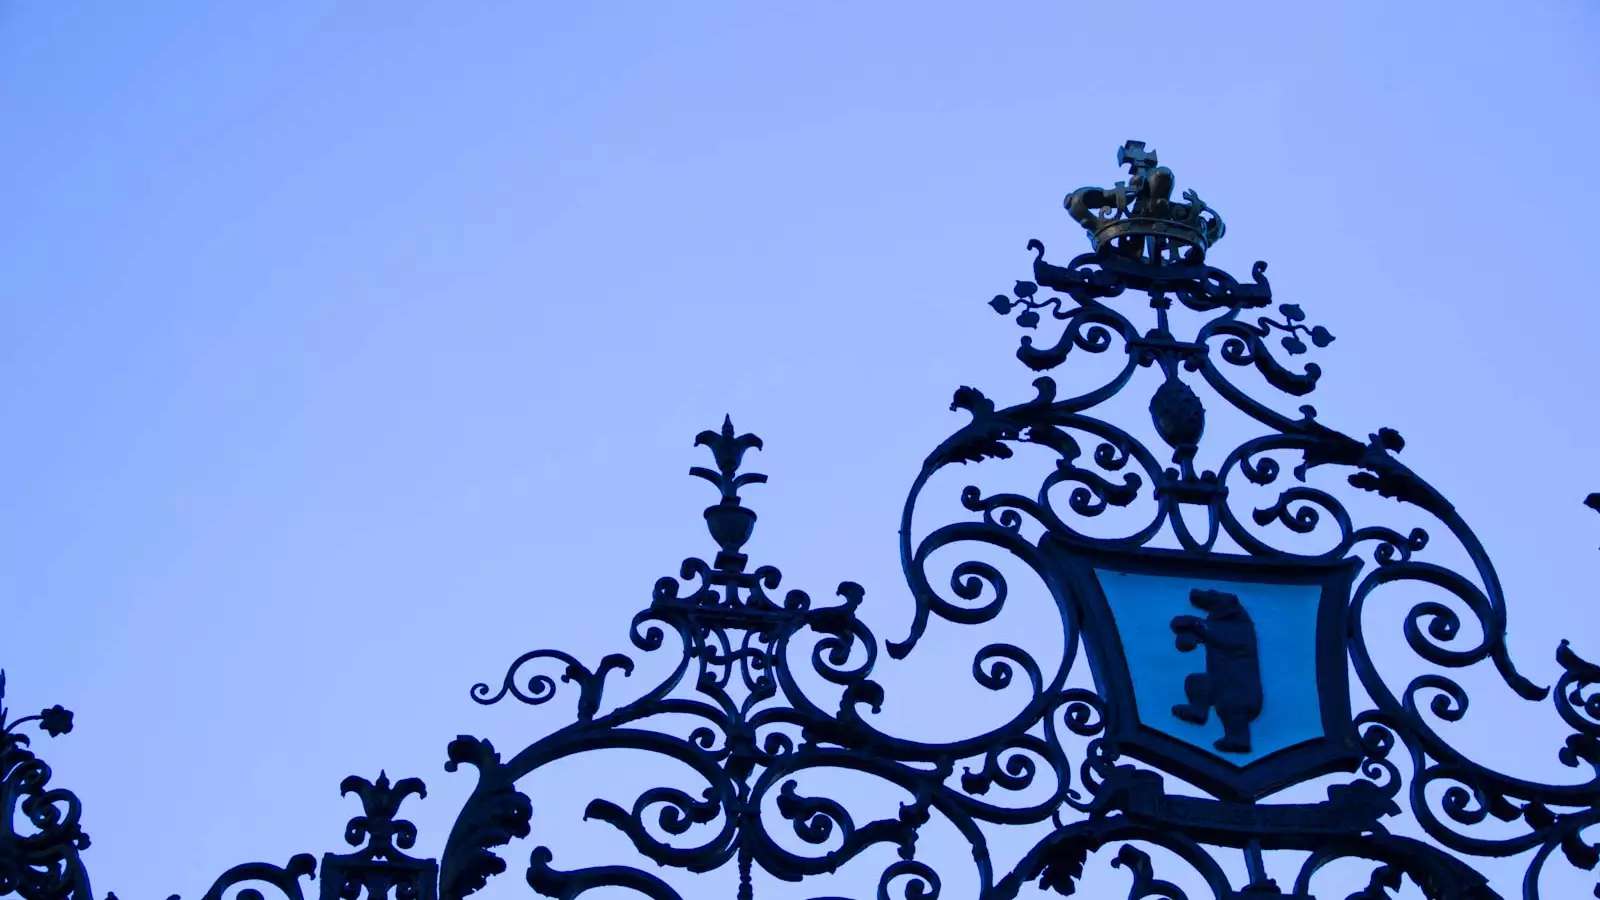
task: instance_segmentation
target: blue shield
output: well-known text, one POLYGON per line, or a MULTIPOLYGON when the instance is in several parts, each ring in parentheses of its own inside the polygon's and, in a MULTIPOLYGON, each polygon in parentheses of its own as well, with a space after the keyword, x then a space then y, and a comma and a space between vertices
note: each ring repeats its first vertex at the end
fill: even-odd
POLYGON ((1052 550, 1071 586, 1097 684, 1108 705, 1107 741, 1119 752, 1150 763, 1226 800, 1252 800, 1316 775, 1353 768, 1360 755, 1350 714, 1345 653, 1346 611, 1358 560, 1264 560, 1236 555, 1150 550, 1132 552, 1080 551, 1058 546, 1052 550))

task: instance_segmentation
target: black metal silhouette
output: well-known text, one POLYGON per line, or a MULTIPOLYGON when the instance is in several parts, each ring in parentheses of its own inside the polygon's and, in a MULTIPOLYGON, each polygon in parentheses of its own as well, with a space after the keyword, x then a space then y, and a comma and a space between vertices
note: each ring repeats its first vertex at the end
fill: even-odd
POLYGON ((1192 605, 1206 613, 1204 618, 1188 615, 1177 616, 1170 623, 1179 651, 1188 652, 1201 645, 1205 646, 1205 672, 1188 675, 1183 686, 1188 702, 1173 707, 1172 712, 1178 719, 1195 724, 1205 724, 1214 708, 1226 731, 1214 744, 1219 751, 1247 754, 1251 749, 1249 724, 1262 712, 1263 694, 1254 622, 1236 595, 1222 591, 1195 589, 1189 594, 1192 605))
MULTIPOLYGON (((716 466, 691 470, 720 491, 704 518, 718 550, 661 579, 628 633, 635 652, 666 655, 668 674, 617 703, 612 685, 636 672, 634 657, 613 653, 591 665, 558 650, 529 651, 497 683, 473 686, 475 702, 546 705, 566 689, 576 696, 573 722, 505 756, 485 739, 462 735, 448 744, 446 770, 472 767, 477 779, 437 861, 406 856, 417 836, 397 808, 422 782, 346 779, 365 809, 346 830, 356 852, 323 857, 320 897, 461 900, 507 872, 515 843, 533 837, 532 802, 518 782, 551 762, 593 751, 627 751, 679 765, 687 781, 620 798, 604 783, 586 809, 587 827, 615 830, 653 867, 563 865, 544 843, 514 849, 534 893, 569 900, 608 886, 658 900, 682 897, 666 872, 737 871, 736 897, 751 900, 768 879, 794 882, 854 864, 875 866, 875 897, 1007 899, 1030 887, 1072 895, 1096 851, 1113 846, 1112 865, 1132 876, 1129 898, 1188 896, 1146 850, 1161 847, 1215 898, 1383 897, 1408 879, 1434 898, 1498 897, 1467 859, 1528 854, 1523 895, 1537 898, 1541 873, 1554 856, 1593 871, 1600 851, 1585 831, 1600 824, 1600 669, 1561 644, 1553 693, 1522 676, 1506 653, 1506 602, 1489 556, 1451 503, 1397 459, 1405 442, 1390 428, 1359 441, 1321 422, 1310 405, 1291 415, 1237 387, 1231 376, 1252 369, 1271 389, 1299 398, 1316 388, 1321 368, 1281 363, 1334 340, 1293 304, 1274 305, 1262 262, 1243 283, 1204 261, 1223 223, 1192 191, 1172 202, 1173 176, 1142 143, 1129 142, 1119 155, 1132 177, 1111 188, 1081 188, 1066 200, 1094 247, 1060 267, 1032 240, 1033 276, 990 304, 1032 333, 1050 323, 1054 340, 1022 339, 1018 359, 1040 373, 1082 356, 1126 355, 1107 380, 1071 394, 1041 375, 1032 398, 1005 408, 968 386, 951 403, 971 419, 927 456, 905 504, 899 542, 913 609, 908 633, 881 645, 895 661, 911 655, 935 621, 971 628, 997 620, 1028 580, 1058 615, 1057 660, 993 641, 962 664, 980 687, 1016 702, 1002 723, 952 740, 914 741, 873 724, 885 701, 878 640, 858 617, 865 590, 848 580, 820 604, 744 553, 756 520, 740 491, 765 479, 740 467, 759 440, 724 424, 699 436, 716 466), (1210 582, 1293 586, 1317 598, 1312 623, 1320 733, 1241 766, 1142 722, 1114 616, 1095 573, 1101 568, 1210 582), (1493 770, 1463 755, 1435 727, 1467 715, 1467 693, 1447 672, 1482 664, 1526 700, 1549 698, 1572 733, 1554 755, 1578 774, 1570 784, 1546 784, 1493 770), (955 466, 1018 458, 1023 447, 1052 461, 1031 494, 960 489, 964 518, 923 531, 914 515, 925 492, 955 466), (1443 593, 1409 606, 1403 637, 1426 671, 1392 690, 1361 629, 1366 604, 1402 583, 1443 593), (1171 464, 1104 412, 1146 370, 1158 378, 1147 408, 1171 464), (1366 521, 1357 499, 1390 497, 1463 550, 1465 571, 1435 559, 1429 531, 1366 521), (899 805, 869 814, 811 780, 828 769, 852 771, 895 789, 899 805), (1237 447, 1205 447, 1206 403, 1199 387, 1260 430, 1237 447), (970 861, 924 851, 920 838, 936 818, 970 844, 970 861), (1345 860, 1371 861, 1357 893, 1317 881, 1328 865, 1345 860), (1018 855, 1002 858, 990 834, 1037 834, 1018 855), (1072 686, 1081 637, 1097 690, 1072 686), (1408 813, 1428 841, 1391 833, 1387 818, 1408 813), (1218 858, 1242 850, 1247 881, 1236 885, 1218 858), (1285 857, 1292 882, 1280 889, 1267 865, 1285 857), (1320 776, 1316 791, 1271 795, 1320 776), (1192 331, 1177 328, 1177 311, 1200 317, 1192 331), (1100 526, 1114 508, 1132 525, 1100 526), (1351 715, 1352 683, 1368 705, 1351 715), (1154 321, 1135 323, 1142 295, 1154 321)), ((45 786, 49 773, 14 730, 5 725, 0 766, 0 895, 90 899, 76 797, 45 786), (15 826, 19 808, 34 831, 15 826)), ((279 866, 253 862, 225 872, 204 896, 258 900, 261 887, 300 900, 317 861, 304 853, 279 866)), ((71 726, 59 706, 37 719, 52 734, 71 726)))
POLYGON ((346 829, 346 841, 359 850, 346 854, 325 853, 322 865, 320 900, 356 900, 360 897, 379 898, 392 897, 396 900, 435 900, 438 868, 434 860, 413 858, 403 852, 415 845, 417 830, 410 821, 397 818, 399 806, 407 796, 426 797, 426 788, 419 778, 405 778, 391 785, 386 773, 381 771, 376 783, 352 774, 341 783, 341 794, 356 794, 363 806, 363 814, 351 819, 346 829))
POLYGON ((53 738, 71 732, 74 715, 59 704, 11 721, 4 705, 6 686, 5 671, 0 671, 0 897, 15 892, 30 900, 90 896, 88 875, 79 853, 90 845, 89 837, 80 827, 81 805, 75 794, 65 789, 48 787, 52 770, 30 750, 30 738, 17 729, 30 723, 53 738))

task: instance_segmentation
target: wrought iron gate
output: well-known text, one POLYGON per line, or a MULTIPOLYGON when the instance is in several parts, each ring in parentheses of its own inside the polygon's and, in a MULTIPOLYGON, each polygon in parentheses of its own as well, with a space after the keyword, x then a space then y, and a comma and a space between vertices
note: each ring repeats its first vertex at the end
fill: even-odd
MULTIPOLYGON (((846 580, 825 600, 785 586, 777 568, 753 563, 743 550, 757 521, 744 490, 767 479, 744 466, 761 441, 725 422, 697 436, 713 465, 690 470, 718 491, 703 515, 716 549, 661 580, 627 631, 632 653, 673 659, 668 676, 621 703, 607 702, 636 659, 620 652, 591 662, 551 649, 521 655, 497 683, 472 687, 475 702, 538 704, 575 694, 575 721, 511 753, 465 735, 448 743, 446 770, 472 769, 477 781, 437 860, 411 857, 418 834, 399 809, 423 782, 350 776, 339 787, 362 804, 345 831, 352 851, 241 865, 222 874, 204 897, 258 900, 264 888, 300 900, 312 882, 323 899, 461 900, 497 878, 521 878, 539 895, 569 899, 606 886, 661 900, 681 897, 662 875, 627 865, 564 867, 531 826, 536 800, 518 786, 532 772, 571 755, 619 748, 671 760, 694 782, 615 799, 597 784, 585 827, 618 830, 645 861, 695 874, 735 866, 740 899, 756 897, 761 878, 799 882, 891 847, 894 859, 873 872, 876 897, 1005 899, 1031 891, 1073 894, 1092 855, 1127 871, 1129 899, 1187 896, 1157 873, 1152 848, 1162 848, 1217 898, 1329 897, 1317 874, 1336 860, 1371 861, 1350 900, 1386 897, 1407 878, 1433 898, 1497 897, 1471 861, 1530 852, 1523 893, 1532 898, 1552 857, 1592 871, 1600 852, 1585 831, 1600 822, 1600 669, 1561 644, 1553 692, 1521 675, 1505 649, 1506 602, 1487 552, 1445 497, 1401 462, 1402 436, 1385 427, 1360 440, 1323 423, 1309 404, 1285 414, 1277 404, 1312 393, 1322 370, 1292 361, 1335 340, 1293 303, 1276 303, 1260 262, 1244 282, 1204 262, 1224 223, 1192 190, 1174 200, 1174 177, 1141 142, 1127 142, 1117 157, 1130 176, 1111 187, 1075 190, 1065 202, 1093 249, 1057 266, 1035 239, 1032 276, 989 304, 1025 330, 1016 357, 1035 373, 1053 372, 1081 357, 1113 361, 1108 379, 1072 392, 1041 373, 1028 400, 1003 407, 971 386, 956 390, 952 405, 971 419, 928 455, 906 501, 899 540, 913 611, 909 633, 884 643, 857 617, 867 591, 846 580), (983 689, 1026 695, 1003 725, 935 743, 898 737, 873 721, 886 698, 879 665, 914 653, 934 622, 969 628, 994 621, 1016 598, 1016 577, 985 558, 995 553, 1017 565, 1059 616, 1058 659, 1043 660, 1013 643, 993 642, 959 663, 983 689), (1434 727, 1466 716, 1469 697, 1449 671, 1487 665, 1520 698, 1551 701, 1572 735, 1550 752, 1575 773, 1569 784, 1539 784, 1473 762, 1434 727), (1024 448, 1051 461, 1032 492, 958 491, 964 517, 921 532, 913 515, 939 475, 1010 459, 1024 448), (1362 630, 1368 600, 1405 583, 1441 593, 1404 613, 1402 637, 1424 672, 1395 691, 1362 630), (805 782, 818 769, 846 769, 885 783, 903 799, 887 814, 869 818, 805 782), (971 860, 928 859, 918 838, 935 817, 954 827, 971 848, 971 860), (1256 434, 1232 448, 1205 444, 1206 421, 1225 406, 1251 424, 1256 434), (1354 501, 1377 496, 1432 520, 1427 529, 1366 520, 1354 501), (1148 426, 1103 415, 1149 375, 1148 426), (1012 860, 990 853, 993 832, 1038 827, 1045 835, 1012 860), (1430 557, 1441 538, 1463 551, 1467 565, 1453 567, 1430 557), (1247 878, 1230 879, 1219 855, 1242 852, 1247 878), (1408 816, 1428 839, 1404 836, 1389 825, 1408 816), (1267 390, 1257 398, 1236 383, 1252 370, 1267 390), (1299 851, 1288 869, 1271 863, 1279 851, 1299 851), (1125 528, 1097 528, 1115 510, 1125 528), (1086 664, 1094 687, 1072 679, 1086 664)), ((0 751, 0 895, 89 900, 80 805, 35 754, 27 731, 70 732, 73 715, 58 706, 5 723, 0 751)))

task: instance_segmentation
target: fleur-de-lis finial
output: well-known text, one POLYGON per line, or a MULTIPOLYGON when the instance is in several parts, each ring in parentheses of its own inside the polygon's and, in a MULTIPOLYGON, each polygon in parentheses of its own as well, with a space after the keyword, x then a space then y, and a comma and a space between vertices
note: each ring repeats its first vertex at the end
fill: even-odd
POLYGON ((745 452, 763 447, 761 439, 752 433, 737 434, 729 416, 725 416, 720 431, 704 430, 695 438, 695 445, 710 447, 716 466, 715 470, 697 466, 690 469, 690 474, 704 479, 717 486, 721 495, 721 502, 706 509, 704 513, 708 528, 721 549, 715 561, 716 568, 741 572, 746 561, 741 549, 752 533, 757 514, 740 504, 739 490, 747 485, 765 483, 768 476, 760 473, 738 471, 745 452))
POLYGON ((433 900, 437 897, 438 867, 436 860, 414 858, 403 852, 414 846, 419 833, 411 821, 398 818, 399 807, 408 796, 426 797, 426 785, 418 778, 404 778, 391 783, 385 771, 381 771, 375 782, 352 774, 340 783, 341 795, 356 794, 362 805, 363 813, 350 819, 346 829, 346 842, 358 849, 348 854, 324 853, 321 867, 322 897, 355 900, 360 897, 399 900, 433 900))
POLYGON ((375 783, 357 775, 348 776, 340 783, 341 795, 356 794, 363 807, 363 814, 352 818, 347 825, 346 840, 350 845, 363 848, 362 853, 376 857, 389 857, 398 849, 409 849, 415 842, 417 830, 412 822, 397 818, 400 805, 410 795, 426 798, 426 787, 420 779, 413 777, 401 779, 391 785, 385 771, 381 771, 375 783))
POLYGON ((725 415, 720 431, 704 430, 695 439, 695 446, 706 446, 711 449, 716 466, 715 471, 702 467, 692 467, 690 473, 711 482, 718 487, 725 502, 739 503, 738 490, 745 485, 766 482, 768 476, 758 473, 737 474, 745 451, 752 449, 761 449, 763 444, 760 438, 753 434, 736 435, 730 416, 725 415))
POLYGON ((721 498, 703 510, 704 521, 719 549, 710 563, 699 557, 685 558, 676 577, 658 578, 652 593, 652 610, 688 617, 698 627, 768 628, 778 619, 793 619, 807 615, 811 602, 804 592, 790 589, 780 603, 768 594, 777 588, 782 574, 772 565, 753 567, 743 549, 753 533, 758 514, 743 503, 739 493, 744 486, 768 482, 766 474, 739 471, 746 451, 763 448, 763 440, 751 433, 739 433, 727 415, 719 428, 700 431, 693 444, 709 448, 716 468, 697 466, 690 468, 690 474, 716 485, 721 498), (685 592, 684 580, 696 579, 699 585, 685 592))

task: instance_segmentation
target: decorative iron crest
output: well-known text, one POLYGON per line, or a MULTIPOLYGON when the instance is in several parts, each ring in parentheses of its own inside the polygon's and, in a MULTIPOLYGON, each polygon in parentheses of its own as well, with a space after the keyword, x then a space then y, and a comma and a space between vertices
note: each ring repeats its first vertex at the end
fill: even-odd
MULTIPOLYGON (((1029 579, 1061 624, 1054 660, 996 640, 960 663, 982 689, 1023 699, 1001 724, 951 740, 911 740, 874 725, 886 699, 878 640, 858 616, 865 590, 847 580, 822 604, 743 553, 757 519, 740 492, 766 479, 741 467, 760 439, 724 424, 697 437, 716 465, 691 469, 720 493, 704 517, 717 551, 660 580, 628 633, 635 652, 665 655, 667 675, 621 702, 607 702, 637 661, 619 652, 589 664, 558 650, 534 650, 516 659, 497 684, 472 687, 475 702, 538 705, 575 691, 576 720, 505 757, 487 740, 463 735, 448 744, 446 770, 471 766, 477 779, 437 862, 408 856, 417 834, 397 808, 422 782, 346 779, 365 809, 346 829, 355 852, 323 857, 320 897, 462 900, 513 868, 536 894, 569 900, 606 886, 659 900, 684 896, 660 873, 626 865, 571 866, 536 835, 525 778, 553 762, 588 752, 625 750, 676 764, 690 781, 619 798, 599 784, 583 818, 623 836, 643 860, 696 875, 732 866, 740 900, 752 900, 771 879, 793 882, 870 861, 879 900, 1074 894, 1102 849, 1135 898, 1185 898, 1198 882, 1215 898, 1386 898, 1408 880, 1432 898, 1498 897, 1468 860, 1528 853, 1523 896, 1538 897, 1540 875, 1552 856, 1593 871, 1600 851, 1586 831, 1600 823, 1600 669, 1561 644, 1554 693, 1520 675, 1505 649, 1506 606, 1496 572, 1474 534, 1445 498, 1397 459, 1405 441, 1385 427, 1361 441, 1322 423, 1310 405, 1288 415, 1234 383, 1246 371, 1293 398, 1312 392, 1322 370, 1283 362, 1334 341, 1295 305, 1275 303, 1261 262, 1244 283, 1202 261, 1222 225, 1194 196, 1182 210, 1170 201, 1171 173, 1134 141, 1118 157, 1134 169, 1130 184, 1076 192, 1068 205, 1093 235, 1095 250, 1058 267, 1033 240, 1033 277, 990 303, 1027 331, 1016 355, 1032 370, 1047 373, 1080 356, 1119 360, 1104 381, 1067 393, 1050 374, 1035 379, 1035 396, 1005 408, 968 386, 951 403, 971 419, 927 456, 906 501, 899 540, 913 608, 908 634, 881 645, 893 661, 908 658, 938 622, 970 629, 997 621, 1029 579), (1553 755, 1579 774, 1572 784, 1537 783, 1477 763, 1444 740, 1437 726, 1466 716, 1468 694, 1448 672, 1482 665, 1527 701, 1550 697, 1571 734, 1553 755), (956 490, 963 517, 919 532, 918 505, 957 467, 1019 460, 1025 454, 1051 460, 1029 493, 956 490), (1362 629, 1369 601, 1402 584, 1435 591, 1404 613, 1402 635, 1424 672, 1393 690, 1362 629), (808 780, 827 769, 878 779, 902 799, 871 816, 808 780), (1256 431, 1236 447, 1205 445, 1207 420, 1227 409, 1256 431), (1152 446, 1136 436, 1145 424, 1110 420, 1111 401, 1146 388, 1152 446), (1369 521, 1362 502, 1380 496, 1431 522, 1428 529, 1369 521), (925 851, 925 831, 937 819, 970 845, 970 861, 925 851), (1319 872, 1365 860, 1359 884, 1332 885, 1319 872), (1008 857, 994 835, 1042 833, 1008 857), (1219 860, 1237 849, 1246 864, 1242 883, 1219 860), (1390 825, 1407 816, 1430 841, 1399 835, 1390 825), (1441 543, 1460 548, 1464 568, 1436 558, 1441 543), (1079 686, 1079 637, 1095 688, 1079 686), (1054 340, 1032 340, 1048 323, 1054 340)), ((75 798, 43 787, 48 775, 11 726, 1 749, 0 895, 89 898, 75 798), (19 802, 38 832, 25 838, 11 824, 19 802)), ((303 853, 282 867, 248 863, 222 875, 205 900, 265 887, 296 900, 317 866, 303 853)), ((43 713, 44 728, 71 722, 60 709, 43 713)))

